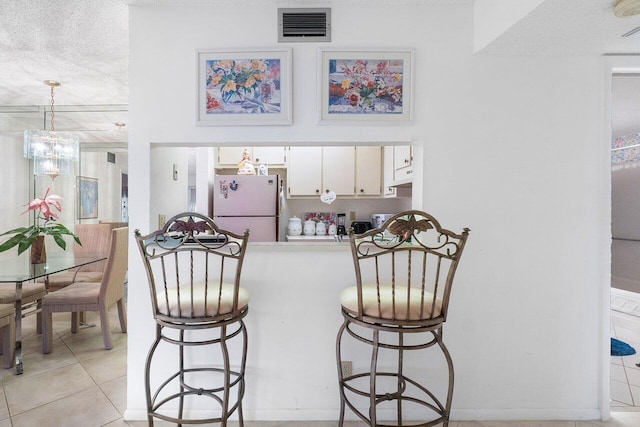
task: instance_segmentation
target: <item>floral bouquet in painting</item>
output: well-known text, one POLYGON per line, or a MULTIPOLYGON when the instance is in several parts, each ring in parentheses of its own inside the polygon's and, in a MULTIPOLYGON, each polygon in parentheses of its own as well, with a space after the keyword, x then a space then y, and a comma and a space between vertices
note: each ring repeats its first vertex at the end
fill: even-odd
POLYGON ((27 204, 27 210, 22 214, 32 211, 38 211, 35 218, 35 224, 28 227, 22 227, 11 230, 1 234, 0 236, 12 234, 15 235, 0 245, 0 253, 17 246, 19 255, 32 246, 37 239, 42 241, 45 235, 52 236, 57 245, 63 249, 66 249, 66 243, 63 236, 71 236, 79 245, 81 243, 79 238, 62 224, 58 222, 58 215, 54 212, 54 208, 59 212, 63 209, 60 203, 61 197, 56 195, 49 195, 50 187, 48 187, 43 198, 36 198, 27 204))
MULTIPOLYGON (((330 60, 331 75, 329 85, 329 111, 333 113, 402 113, 402 90, 403 76, 401 72, 392 70, 390 66, 391 60, 330 60)), ((393 67, 401 69, 402 60, 392 62, 399 62, 393 67)))
POLYGON ((280 113, 280 97, 279 93, 280 85, 280 59, 224 59, 222 60, 210 60, 206 62, 207 113, 215 114, 222 113, 280 113))

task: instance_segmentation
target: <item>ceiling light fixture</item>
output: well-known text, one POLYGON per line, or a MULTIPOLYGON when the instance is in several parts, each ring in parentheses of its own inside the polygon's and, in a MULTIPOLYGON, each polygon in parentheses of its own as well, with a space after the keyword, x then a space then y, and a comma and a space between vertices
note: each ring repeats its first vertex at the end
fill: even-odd
POLYGON ((614 14, 619 17, 623 17, 635 15, 640 14, 640 0, 616 0, 614 7, 614 14))
POLYGON ((33 158, 34 164, 34 175, 46 175, 50 176, 52 180, 61 175, 72 175, 74 171, 73 165, 79 160, 79 138, 67 132, 56 132, 54 125, 54 88, 61 85, 58 81, 46 80, 43 82, 50 87, 51 101, 51 109, 50 130, 42 130, 40 131, 28 130, 24 132, 24 156, 28 158, 33 158))

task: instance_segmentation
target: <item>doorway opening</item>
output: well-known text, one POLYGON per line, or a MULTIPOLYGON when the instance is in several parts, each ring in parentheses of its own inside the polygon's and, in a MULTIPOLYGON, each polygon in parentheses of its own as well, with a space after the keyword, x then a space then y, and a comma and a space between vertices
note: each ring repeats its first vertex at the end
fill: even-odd
POLYGON ((639 58, 631 58, 631 62, 624 60, 629 64, 622 67, 610 67, 610 121, 607 134, 611 151, 611 273, 609 305, 610 337, 620 340, 636 349, 639 353, 620 356, 610 356, 609 401, 611 411, 640 411, 640 262, 640 192, 636 191, 640 184, 640 77, 639 58))

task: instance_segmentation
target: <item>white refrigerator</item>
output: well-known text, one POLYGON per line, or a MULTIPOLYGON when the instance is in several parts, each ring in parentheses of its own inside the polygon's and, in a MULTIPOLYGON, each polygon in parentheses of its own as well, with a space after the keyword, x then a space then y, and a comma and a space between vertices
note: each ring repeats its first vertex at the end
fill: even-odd
POLYGON ((245 229, 250 229, 249 242, 276 242, 278 237, 279 191, 279 179, 277 175, 215 175, 214 179, 213 200, 213 218, 218 227, 240 234, 244 233, 245 229))

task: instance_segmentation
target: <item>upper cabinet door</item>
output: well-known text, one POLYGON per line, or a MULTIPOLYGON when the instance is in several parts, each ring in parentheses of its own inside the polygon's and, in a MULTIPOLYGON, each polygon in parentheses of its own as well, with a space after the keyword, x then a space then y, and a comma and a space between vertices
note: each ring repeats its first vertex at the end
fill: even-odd
POLYGON ((412 183, 413 162, 412 153, 412 146, 394 146, 394 180, 396 184, 412 183))
POLYGON ((412 165, 412 157, 411 146, 394 146, 394 169, 398 170, 412 165))
POLYGON ((251 154, 251 147, 230 147, 224 146, 222 147, 218 147, 218 165, 226 165, 224 166, 232 165, 235 167, 242 159, 242 154, 245 149, 251 154))
POLYGON ((331 191, 335 192, 337 196, 351 196, 355 194, 355 147, 351 146, 347 147, 343 146, 322 147, 322 175, 323 191, 331 191))
POLYGON ((253 161, 256 163, 266 163, 270 165, 285 165, 286 154, 285 147, 253 147, 253 161))
POLYGON ((383 147, 377 146, 357 146, 356 151, 356 196, 372 196, 381 194, 381 171, 382 167, 381 160, 383 147))
POLYGON ((322 147, 290 147, 289 154, 289 162, 287 174, 289 196, 300 196, 319 195, 322 190, 322 147))

